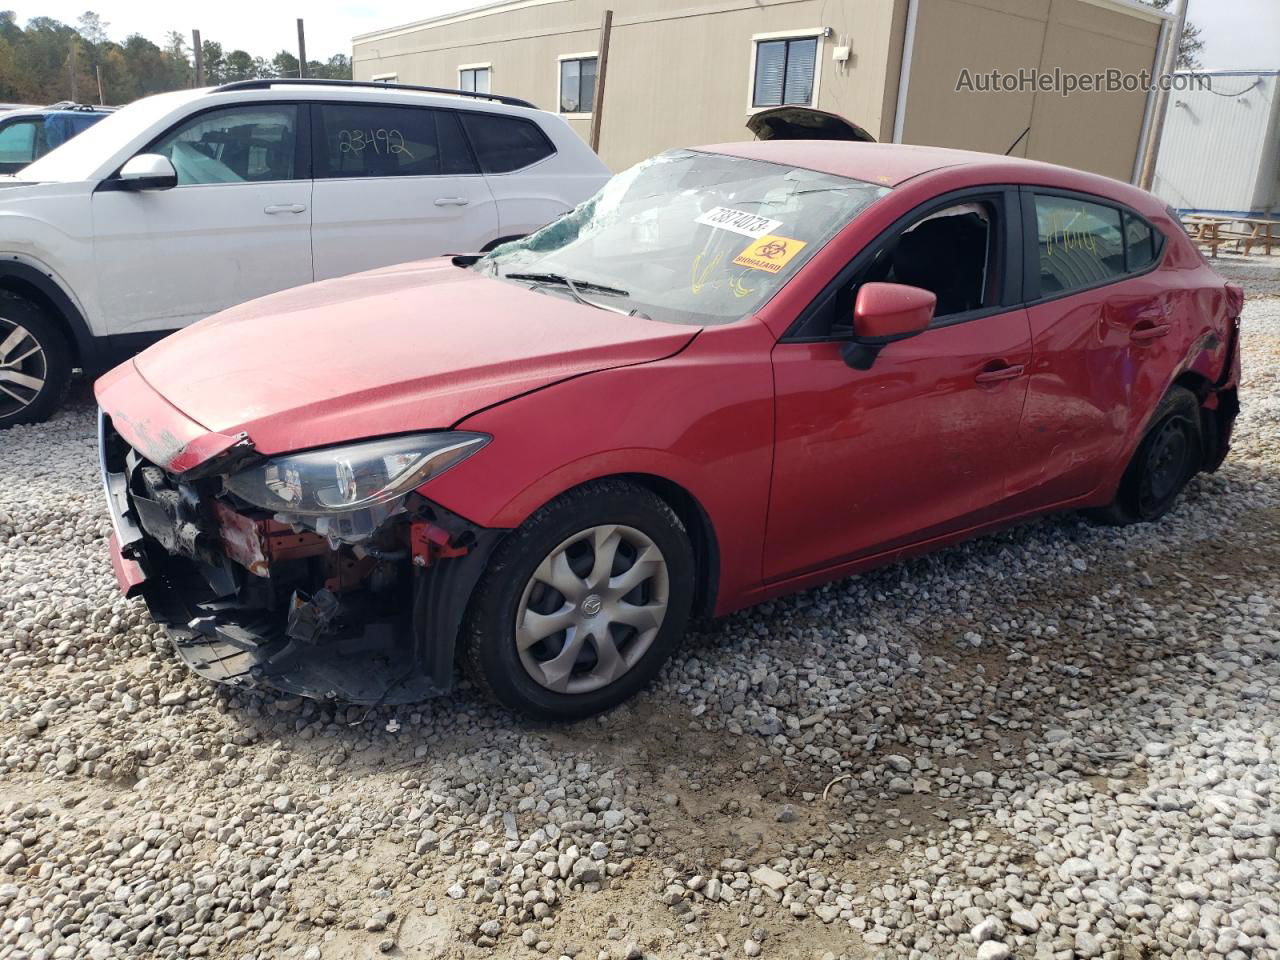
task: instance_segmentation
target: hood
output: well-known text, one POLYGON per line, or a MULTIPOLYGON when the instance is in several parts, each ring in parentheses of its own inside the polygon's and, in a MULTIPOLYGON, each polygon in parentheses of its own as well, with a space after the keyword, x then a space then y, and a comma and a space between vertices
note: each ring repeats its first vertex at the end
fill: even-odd
POLYGON ((447 428, 480 409, 567 378, 609 368, 653 361, 680 351, 698 329, 614 314, 459 268, 444 258, 392 267, 292 289, 227 310, 168 337, 133 360, 138 374, 169 404, 209 431, 231 437, 246 432, 258 451, 269 454, 422 429, 447 428))
POLYGON ((783 106, 754 113, 747 121, 747 128, 760 140, 785 140, 814 139, 868 142, 877 142, 867 131, 839 115, 807 107, 783 106))

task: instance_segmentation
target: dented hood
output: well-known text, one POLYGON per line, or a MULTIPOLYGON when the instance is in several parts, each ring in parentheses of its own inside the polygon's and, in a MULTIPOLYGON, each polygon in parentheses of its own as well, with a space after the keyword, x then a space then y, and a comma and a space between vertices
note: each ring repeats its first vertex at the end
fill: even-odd
POLYGON ((275 453, 413 430, 449 427, 477 410, 570 377, 604 369, 652 361, 680 351, 698 329, 619 315, 458 268, 444 258, 392 267, 284 291, 220 313, 168 337, 134 359, 135 371, 157 395, 205 430, 228 437, 246 433, 258 452, 275 453))

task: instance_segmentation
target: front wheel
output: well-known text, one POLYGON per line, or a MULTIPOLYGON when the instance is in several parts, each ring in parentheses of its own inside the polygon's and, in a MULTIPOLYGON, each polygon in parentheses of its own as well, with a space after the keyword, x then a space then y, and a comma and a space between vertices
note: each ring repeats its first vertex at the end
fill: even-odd
POLYGON ((538 719, 567 720, 582 718, 610 708, 627 699, 652 680, 684 635, 692 602, 694 562, 688 535, 679 518, 663 500, 644 487, 621 480, 602 480, 573 490, 540 509, 500 545, 470 604, 462 638, 464 664, 472 678, 508 708, 538 719))
POLYGON ((1169 512, 1178 496, 1203 463, 1203 446, 1200 425, 1200 407, 1194 394, 1182 387, 1173 387, 1162 401, 1124 474, 1115 499, 1109 506, 1093 513, 1096 519, 1116 525, 1155 521, 1169 512))
POLYGON ((48 418, 62 400, 70 382, 72 366, 66 339, 56 324, 46 313, 30 302, 10 296, 0 296, 0 429, 20 424, 40 422, 48 418))

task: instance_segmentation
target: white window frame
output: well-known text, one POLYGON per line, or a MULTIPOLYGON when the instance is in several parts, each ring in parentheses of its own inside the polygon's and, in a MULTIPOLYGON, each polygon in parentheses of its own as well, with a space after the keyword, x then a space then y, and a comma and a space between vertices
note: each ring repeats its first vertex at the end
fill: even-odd
POLYGON ((371 75, 370 80, 373 82, 398 82, 398 72, 390 72, 371 75))
POLYGON ((815 27, 755 34, 751 38, 752 48, 749 66, 746 103, 748 117, 764 110, 778 109, 778 106, 753 106, 758 49, 760 42, 779 40, 799 40, 817 38, 815 53, 814 78, 811 102, 806 106, 818 108, 820 93, 820 84, 823 62, 826 28, 815 27))
POLYGON ((492 93, 492 89, 493 71, 491 62, 482 63, 462 64, 457 66, 457 88, 462 89, 461 75, 463 71, 472 70, 487 70, 489 77, 489 93, 492 93))
POLYGON ((555 67, 554 95, 557 108, 556 114, 568 119, 590 119, 593 112, 578 112, 568 113, 560 111, 561 97, 561 65, 563 61, 572 60, 593 59, 597 60, 597 71, 599 67, 599 55, 598 51, 583 52, 558 55, 555 67))

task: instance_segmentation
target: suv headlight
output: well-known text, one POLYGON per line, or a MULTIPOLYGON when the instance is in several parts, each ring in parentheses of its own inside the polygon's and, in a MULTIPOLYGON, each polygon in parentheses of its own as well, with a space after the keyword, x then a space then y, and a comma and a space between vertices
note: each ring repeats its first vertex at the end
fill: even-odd
POLYGON ((454 431, 411 435, 333 447, 276 457, 225 478, 226 488, 249 503, 272 512, 304 516, 324 516, 360 510, 397 499, 481 449, 491 439, 487 435, 454 431))

